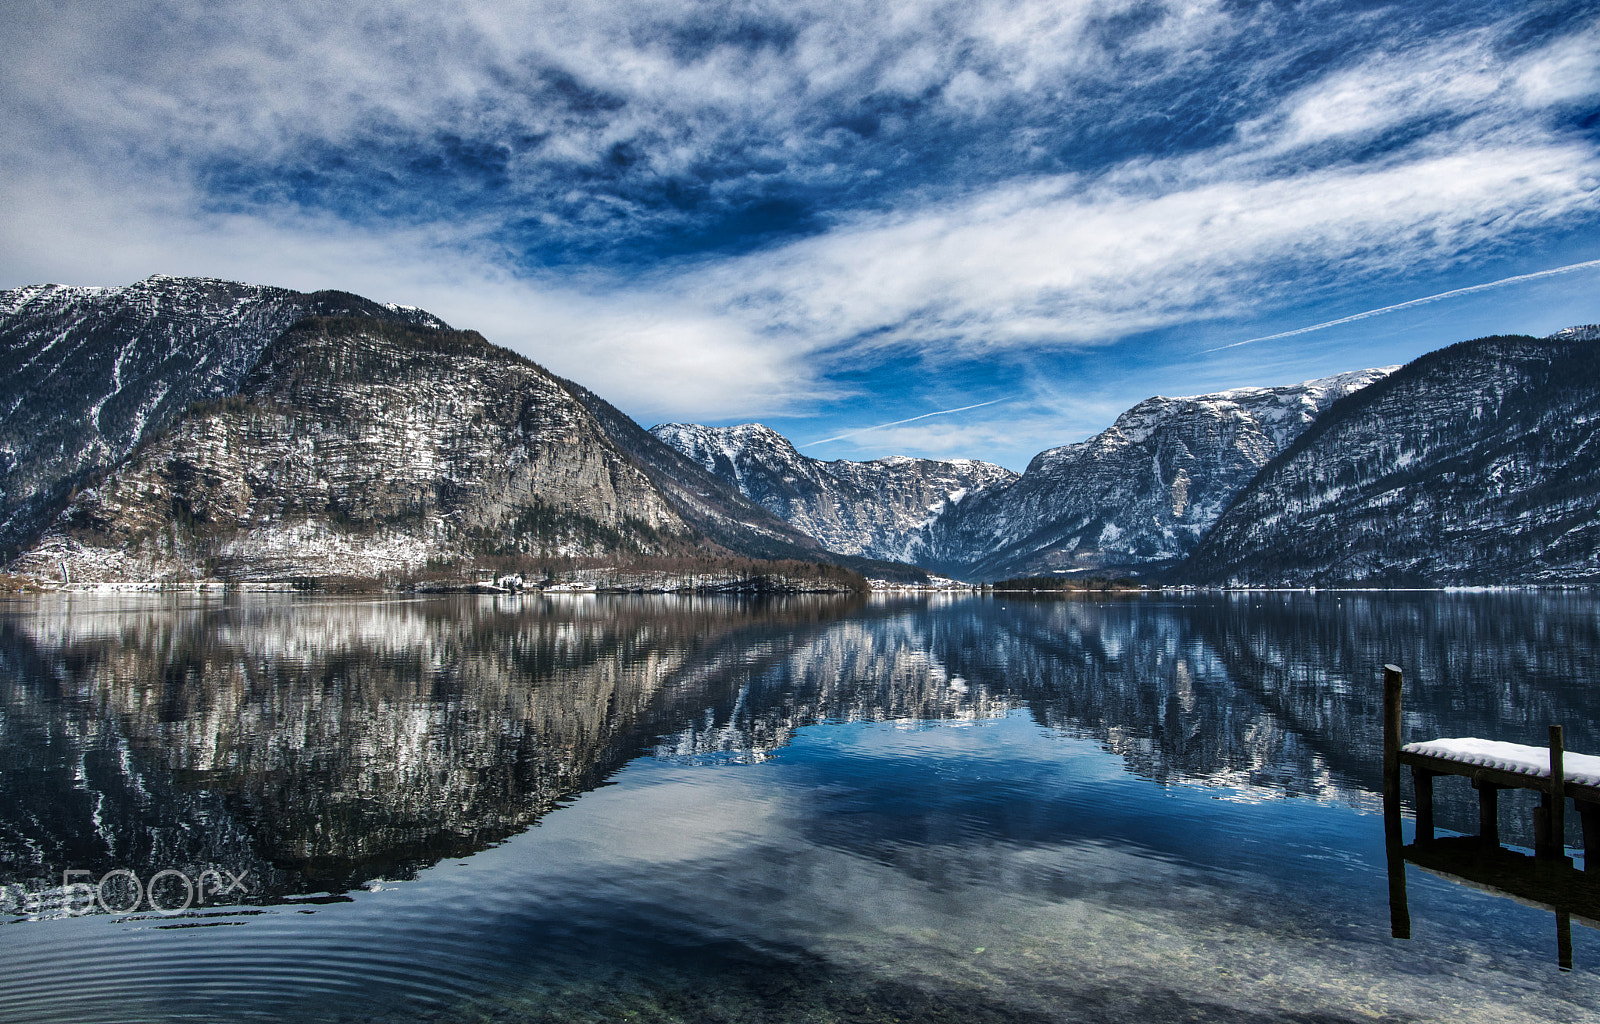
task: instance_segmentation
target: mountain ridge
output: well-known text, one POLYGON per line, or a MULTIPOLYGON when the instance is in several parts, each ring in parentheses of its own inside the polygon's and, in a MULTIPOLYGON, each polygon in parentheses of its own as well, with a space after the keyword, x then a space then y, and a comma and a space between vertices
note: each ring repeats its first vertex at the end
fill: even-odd
POLYGON ((169 430, 141 444, 127 462, 76 496, 34 547, 12 563, 16 572, 47 577, 57 568, 73 582, 271 582, 300 577, 393 578, 422 571, 429 563, 500 556, 546 557, 627 552, 670 554, 694 546, 695 534, 624 454, 610 445, 594 417, 538 365, 476 334, 360 318, 305 318, 268 345, 234 396, 190 406, 169 430))
POLYGON ((381 304, 342 291, 297 292, 289 289, 212 279, 155 275, 130 285, 106 287, 38 285, 0 292, 0 457, 0 552, 14 554, 64 506, 72 490, 124 459, 139 442, 170 425, 190 403, 232 394, 268 343, 306 315, 351 315, 447 329, 445 322, 418 308, 381 304))
POLYGON ((1546 336, 1500 335, 1463 341, 1423 355, 1372 388, 1351 395, 1265 467, 1206 537, 1183 572, 1189 581, 1241 585, 1492 585, 1600 580, 1600 346, 1600 329, 1587 324, 1546 336))
POLYGON ((1012 470, 976 460, 938 460, 896 456, 865 462, 819 460, 801 454, 787 438, 763 424, 752 423, 716 428, 693 424, 665 423, 650 428, 651 433, 773 514, 814 537, 830 549, 848 554, 919 563, 927 523, 943 509, 1017 478, 1012 470))
POLYGON ((973 460, 919 460, 898 456, 862 462, 815 460, 800 453, 787 438, 759 423, 716 428, 692 424, 658 424, 651 432, 764 507, 837 550, 866 549, 964 579, 992 579, 1016 575, 1148 572, 1170 568, 1187 555, 1241 486, 1339 397, 1363 388, 1395 367, 1353 371, 1278 387, 1242 387, 1198 396, 1148 398, 1122 413, 1111 426, 1087 440, 1040 451, 1022 474, 973 460), (910 474, 924 482, 923 489, 900 500, 893 532, 879 528, 870 515, 847 514, 864 503, 882 502, 890 479, 910 474), (828 505, 842 506, 841 513, 829 515, 828 505))
POLYGON ((154 276, 124 287, 37 285, 0 292, 0 551, 38 577, 77 564, 80 576, 253 580, 288 574, 392 575, 428 562, 542 553, 823 560, 889 579, 925 579, 924 570, 970 579, 1127 574, 1237 585, 1600 581, 1600 426, 1600 325, 1575 325, 1542 338, 1510 334, 1455 343, 1400 366, 1358 370, 1294 384, 1142 400, 1093 437, 1038 452, 1022 474, 978 460, 889 456, 866 461, 812 459, 765 425, 638 424, 593 391, 419 309, 334 291, 305 292, 213 279, 154 276), (327 342, 315 375, 294 369, 313 335, 327 342), (284 532, 285 515, 315 525, 284 532))

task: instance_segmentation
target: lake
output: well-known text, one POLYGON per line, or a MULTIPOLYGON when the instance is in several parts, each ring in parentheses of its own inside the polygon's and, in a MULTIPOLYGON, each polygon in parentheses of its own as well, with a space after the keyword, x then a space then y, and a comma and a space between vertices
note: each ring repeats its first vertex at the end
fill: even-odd
MULTIPOLYGON (((1600 932, 1574 927, 1572 972, 1558 970, 1553 913, 1409 868, 1410 940, 1391 938, 1381 797, 1381 665, 1406 669, 1406 728, 1413 737, 1473 735, 1543 745, 1549 723, 1565 725, 1567 749, 1600 754, 1600 599, 1581 592, 1154 595, 1055 600, 967 596, 766 599, 566 596, 345 598, 259 594, 50 595, 0 605, 0 1021, 1112 1021, 1600 1020, 1600 932)), ((1465 780, 1440 780, 1436 808, 1441 830, 1476 833, 1477 803, 1465 780)), ((1501 795, 1502 841, 1532 848, 1532 793, 1501 795)), ((1582 865, 1577 815, 1568 812, 1568 852, 1582 865)))

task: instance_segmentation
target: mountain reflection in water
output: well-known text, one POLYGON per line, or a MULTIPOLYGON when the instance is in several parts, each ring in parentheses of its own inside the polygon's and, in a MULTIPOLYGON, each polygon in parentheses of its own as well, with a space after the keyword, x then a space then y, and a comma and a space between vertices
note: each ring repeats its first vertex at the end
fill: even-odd
MULTIPOLYGON (((66 866, 94 871, 216 864, 251 870, 256 898, 345 889, 482 849, 526 828, 562 800, 594 788, 634 756, 759 761, 813 722, 992 718, 1022 707, 1040 724, 1095 741, 1125 759, 1128 771, 1161 783, 1191 782, 1335 799, 1370 808, 1381 785, 1378 664, 1398 660, 1412 678, 1407 725, 1419 735, 1476 735, 1536 743, 1550 721, 1564 722, 1571 750, 1600 749, 1600 616, 1587 598, 1540 595, 1253 595, 1198 600, 1118 599, 1098 601, 599 598, 467 598, 414 600, 73 596, 13 603, 0 618, 0 882, 44 884, 66 866)), ((1475 810, 1464 800, 1440 806, 1440 827, 1473 831, 1475 810)), ((1507 842, 1531 845, 1520 815, 1507 819, 1507 842)))
MULTIPOLYGON (((1379 791, 1383 662, 1407 668, 1406 726, 1414 736, 1476 735, 1536 744, 1559 721, 1571 750, 1600 752, 1600 601, 1579 593, 1414 594, 1157 595, 1025 602, 1004 597, 734 598, 539 596, 352 599, 275 595, 59 595, 0 604, 0 893, 0 1021, 222 1019, 440 1019, 865 1020, 1347 1021, 1362 1017, 1575 1020, 1600 999, 1600 938, 1576 930, 1572 974, 1556 974, 1548 916, 1417 874, 1409 882, 1416 940, 1391 940, 1379 791), (208 868, 249 879, 247 892, 178 916, 74 911, 61 872, 199 875, 208 868)), ((1476 804, 1466 786, 1441 788, 1434 812, 1441 831, 1475 832, 1476 804)), ((1506 844, 1531 846, 1531 814, 1508 793, 1500 830, 1506 844)))

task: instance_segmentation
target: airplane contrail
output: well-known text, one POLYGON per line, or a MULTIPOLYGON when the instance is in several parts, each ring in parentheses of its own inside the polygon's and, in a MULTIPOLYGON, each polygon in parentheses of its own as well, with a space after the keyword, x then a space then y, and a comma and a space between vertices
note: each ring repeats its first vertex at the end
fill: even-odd
POLYGON ((1204 350, 1203 353, 1216 352, 1257 342, 1295 336, 1361 320, 1399 310, 1508 285, 1567 273, 1589 268, 1600 267, 1600 260, 1593 260, 1452 290, 1368 311, 1310 326, 1237 342, 1204 350))
POLYGON ((951 409, 935 411, 904 419, 861 428, 830 437, 806 443, 806 446, 816 445, 844 439, 861 433, 916 421, 932 417, 950 414, 1009 401, 1013 395, 1004 398, 951 409))

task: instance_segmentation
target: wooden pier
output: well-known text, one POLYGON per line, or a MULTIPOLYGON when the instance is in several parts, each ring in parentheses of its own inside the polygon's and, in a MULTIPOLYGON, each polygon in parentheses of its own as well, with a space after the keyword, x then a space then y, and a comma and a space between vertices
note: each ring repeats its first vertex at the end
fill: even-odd
POLYGON ((1548 748, 1469 738, 1402 743, 1402 671, 1391 664, 1384 667, 1384 768, 1383 789, 1392 935, 1397 938, 1411 937, 1404 865, 1410 863, 1448 879, 1551 910, 1556 914, 1558 962, 1563 971, 1572 968, 1571 918, 1600 929, 1600 796, 1600 757, 1566 753, 1561 725, 1550 725, 1548 748), (1479 795, 1479 835, 1436 839, 1434 835, 1434 780, 1440 776, 1466 777, 1479 795), (1500 846, 1498 793, 1503 789, 1529 789, 1542 795, 1535 813, 1535 855, 1531 857, 1500 846), (1578 871, 1564 849, 1566 800, 1571 799, 1582 822, 1585 869, 1578 871), (1401 798, 1401 768, 1411 768, 1416 802, 1416 835, 1412 844, 1404 844, 1401 798))
MULTIPOLYGON (((1548 748, 1468 738, 1432 740, 1402 744, 1402 671, 1391 664, 1384 667, 1384 794, 1386 810, 1391 802, 1399 809, 1401 766, 1411 767, 1416 797, 1417 842, 1433 839, 1433 788, 1435 778, 1442 775, 1466 777, 1479 794, 1479 839, 1486 844, 1499 846, 1498 795, 1501 789, 1526 789, 1541 793, 1541 803, 1535 813, 1536 854, 1543 858, 1564 858, 1566 800, 1571 799, 1581 819, 1585 851, 1600 849, 1600 756, 1578 755, 1567 758, 1561 725, 1550 725, 1548 748)), ((1600 870, 1597 858, 1585 855, 1585 870, 1600 870)))

